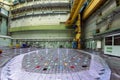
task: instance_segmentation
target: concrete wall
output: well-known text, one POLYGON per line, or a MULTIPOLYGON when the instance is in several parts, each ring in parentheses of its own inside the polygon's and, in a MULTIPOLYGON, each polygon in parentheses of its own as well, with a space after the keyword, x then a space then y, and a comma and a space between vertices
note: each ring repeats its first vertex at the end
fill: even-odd
MULTIPOLYGON (((102 15, 98 17, 97 22, 97 26, 101 33, 105 32, 106 31, 107 31, 109 24, 111 29, 115 27, 113 24, 117 22, 115 20, 117 19, 113 18, 115 19, 112 19, 113 11, 117 8, 116 3, 116 2, 117 1, 113 0, 111 1, 104 7, 99 11, 103 14, 102 15), (112 21, 111 22, 111 20, 112 20, 112 21), (112 25, 114 26, 111 26, 112 25)), ((115 16, 114 15, 114 17, 115 17, 115 16)))
POLYGON ((0 37, 0 46, 9 46, 11 43, 11 39, 9 38, 0 37))
POLYGON ((71 42, 73 38, 74 32, 73 34, 73 30, 44 30, 40 31, 32 31, 20 32, 16 32, 12 33, 12 37, 14 38, 13 43, 14 47, 16 44, 16 42, 22 46, 22 44, 27 44, 31 46, 32 47, 48 48, 59 48, 61 46, 65 48, 71 48, 72 46, 72 42, 71 42))
POLYGON ((5 5, 1 5, 0 12, 0 46, 9 46, 11 43, 11 37, 7 36, 8 30, 8 13, 9 7, 5 5))
POLYGON ((97 18, 96 15, 93 15, 87 20, 86 21, 84 24, 85 24, 84 27, 85 25, 85 30, 84 35, 85 33, 85 39, 88 39, 93 38, 94 31, 96 30, 96 22, 97 18))
POLYGON ((7 35, 8 26, 7 22, 7 18, 3 17, 1 18, 0 27, 0 46, 9 46, 11 43, 11 38, 7 38, 6 34, 7 35))
POLYGON ((12 37, 16 39, 36 39, 47 40, 51 40, 52 39, 53 40, 58 39, 62 40, 63 39, 72 39, 74 35, 72 32, 74 31, 72 30, 45 30, 41 31, 30 31, 20 32, 16 32, 12 33, 12 37))
POLYGON ((11 20, 10 24, 11 28, 15 27, 30 26, 48 25, 59 25, 62 21, 62 23, 66 21, 68 19, 69 15, 68 11, 69 12, 70 11, 69 4, 70 4, 69 0, 50 0, 52 1, 46 0, 42 0, 38 1, 40 0, 34 1, 35 0, 31 1, 27 2, 27 0, 25 3, 14 5, 16 6, 11 7, 11 12, 10 17, 11 15, 11 20), (55 3, 59 5, 57 7, 55 4, 55 3), (66 4, 66 6, 64 5, 61 4, 66 4), (46 6, 47 5, 49 6, 46 6))
POLYGON ((20 44, 22 47, 22 44, 26 43, 32 47, 48 48, 59 48, 61 46, 65 48, 70 48, 72 47, 72 43, 71 41, 73 40, 74 36, 73 30, 38 30, 38 31, 37 30, 33 31, 26 31, 14 32, 11 34, 12 36, 13 39, 14 37, 13 44, 15 47, 16 43, 20 44))
MULTIPOLYGON (((92 47, 89 45, 92 45, 92 41, 95 41, 96 44, 98 41, 101 41, 101 45, 102 43, 100 50, 101 48, 104 52, 104 35, 102 35, 103 33, 106 34, 107 34, 108 31, 111 32, 114 30, 116 30, 120 28, 119 25, 120 27, 119 21, 120 23, 120 15, 117 14, 119 13, 114 14, 114 10, 115 11, 119 11, 120 7, 120 6, 116 6, 116 0, 111 0, 107 2, 105 3, 107 4, 105 4, 99 9, 88 18, 84 24, 85 24, 84 27, 85 27, 84 34, 85 34, 84 37, 86 40, 85 45, 86 43, 86 48, 92 49, 92 47), (99 30, 99 32, 96 31, 99 30), (100 35, 100 33, 101 34, 101 38, 100 35), (114 15, 114 18, 113 16, 114 15)), ((93 48, 95 46, 95 48, 95 49, 97 48, 97 44, 95 45, 94 46, 94 42, 93 44, 93 48)))
POLYGON ((8 25, 7 22, 7 18, 2 17, 0 23, 0 35, 7 35, 7 29, 8 25))
POLYGON ((15 21, 11 21, 11 25, 10 23, 11 28, 16 27, 29 26, 33 26, 46 25, 60 25, 60 22, 64 22, 68 19, 69 15, 69 14, 62 15, 58 14, 56 15, 50 15, 36 16, 24 17, 24 18, 13 20, 15 21))
POLYGON ((40 47, 45 48, 47 45, 47 48, 57 48, 61 46, 68 48, 72 47, 71 44, 72 44, 71 41, 73 38, 74 34, 72 29, 68 28, 66 28, 64 24, 68 18, 69 16, 69 10, 70 12, 69 4, 70 4, 69 0, 41 0, 35 1, 33 0, 33 1, 22 3, 24 4, 19 4, 11 8, 11 16, 10 27, 9 31, 11 32, 11 35, 14 40, 13 41, 13 45, 17 45, 15 44, 17 43, 21 45, 24 43, 28 43, 32 46, 40 47), (22 9, 24 11, 18 11, 22 9), (68 5, 69 6, 65 6, 64 4, 68 5), (33 7, 29 9, 29 7, 33 7), (64 5, 62 6, 61 6, 62 4, 64 5), (54 5, 57 4, 59 5, 54 5), (51 7, 46 7, 49 6, 51 7), (25 7, 26 9, 23 8, 25 7), (15 11, 17 12, 14 12, 15 11))

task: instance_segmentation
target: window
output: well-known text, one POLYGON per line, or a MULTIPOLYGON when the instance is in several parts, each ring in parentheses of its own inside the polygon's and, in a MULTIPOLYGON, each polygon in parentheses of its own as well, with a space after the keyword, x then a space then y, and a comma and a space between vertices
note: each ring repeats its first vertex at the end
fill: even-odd
POLYGON ((105 45, 112 45, 112 37, 106 37, 105 40, 105 45))
POLYGON ((114 45, 120 45, 120 35, 116 35, 118 36, 114 36, 114 45))

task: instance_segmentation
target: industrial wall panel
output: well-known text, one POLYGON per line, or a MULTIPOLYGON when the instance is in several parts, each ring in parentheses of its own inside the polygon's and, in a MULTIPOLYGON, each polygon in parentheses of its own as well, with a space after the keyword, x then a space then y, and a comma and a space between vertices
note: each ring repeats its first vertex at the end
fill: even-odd
POLYGON ((113 0, 109 1, 109 3, 104 7, 103 7, 102 11, 102 15, 107 15, 109 12, 114 11, 112 10, 116 8, 116 0, 113 0))
POLYGON ((116 29, 120 27, 120 14, 119 13, 115 15, 113 21, 111 23, 111 28, 116 28, 116 29))
POLYGON ((55 24, 59 25, 61 21, 62 22, 65 22, 69 15, 49 15, 45 16, 37 16, 31 17, 33 16, 24 18, 21 19, 18 19, 14 21, 11 21, 11 25, 10 23, 11 28, 14 27, 28 26, 32 26, 45 25, 57 25, 55 24), (21 25, 21 23, 22 23, 22 24, 21 25))
POLYGON ((0 46, 9 46, 11 43, 11 39, 3 38, 0 37, 0 46))
POLYGON ((56 30, 58 31, 49 30, 47 31, 32 31, 20 32, 16 32, 12 33, 12 37, 16 39, 49 39, 47 40, 52 39, 62 39, 60 40, 65 39, 69 39, 73 38, 74 34, 73 35, 72 30, 68 31, 70 30, 66 31, 62 30, 64 31, 61 30, 61 31, 56 30), (31 35, 31 33, 32 33, 32 34, 31 35), (69 34, 66 34, 67 33, 69 34), (30 35, 30 36, 29 37, 29 35, 30 35))
POLYGON ((7 33, 7 26, 8 28, 7 22, 7 18, 1 17, 1 21, 0 28, 0 34, 2 35, 6 35, 7 33))

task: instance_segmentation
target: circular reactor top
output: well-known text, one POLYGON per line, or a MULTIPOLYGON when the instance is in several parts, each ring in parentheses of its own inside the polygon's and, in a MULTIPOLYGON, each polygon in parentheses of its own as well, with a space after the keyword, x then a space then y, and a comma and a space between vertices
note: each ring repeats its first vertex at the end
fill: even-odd
POLYGON ((109 68, 101 58, 95 55, 92 55, 86 52, 72 49, 39 49, 41 50, 34 51, 24 54, 22 54, 13 58, 13 59, 8 62, 2 70, 1 76, 1 80, 109 80, 110 76, 110 70, 109 68))

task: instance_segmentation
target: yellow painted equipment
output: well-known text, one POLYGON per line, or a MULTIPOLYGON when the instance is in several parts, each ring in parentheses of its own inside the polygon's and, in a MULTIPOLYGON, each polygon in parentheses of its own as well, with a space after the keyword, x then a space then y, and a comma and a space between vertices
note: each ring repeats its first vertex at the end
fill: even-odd
POLYGON ((16 44, 16 48, 20 48, 20 44, 16 44))
POLYGON ((84 12, 83 13, 83 17, 82 18, 83 20, 87 19, 90 15, 102 5, 106 0, 92 0, 86 8, 84 12))
POLYGON ((75 37, 76 40, 78 44, 76 45, 78 45, 77 48, 80 49, 81 47, 80 38, 81 40, 81 15, 79 13, 78 18, 78 19, 76 23, 77 27, 77 29, 76 27, 77 31, 76 29, 77 33, 75 37))
POLYGON ((86 0, 74 0, 74 4, 73 4, 71 12, 69 18, 66 22, 66 26, 68 26, 72 25, 76 18, 79 13, 79 12, 85 1, 86 0))

